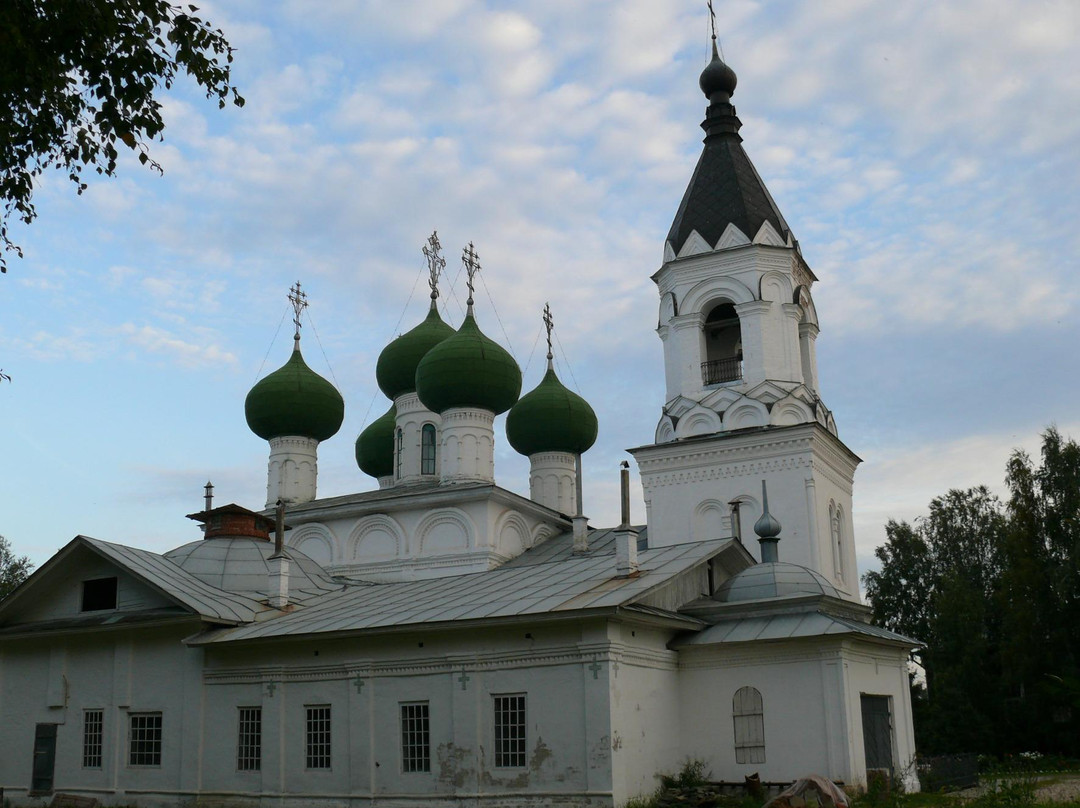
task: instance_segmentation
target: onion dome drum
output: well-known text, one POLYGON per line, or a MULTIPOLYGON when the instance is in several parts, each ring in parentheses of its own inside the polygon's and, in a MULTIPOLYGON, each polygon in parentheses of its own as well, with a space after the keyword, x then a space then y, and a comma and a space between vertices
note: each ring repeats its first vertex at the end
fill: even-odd
POLYGON ((355 454, 357 464, 364 473, 376 478, 386 477, 394 474, 394 438, 396 415, 395 406, 391 405, 387 412, 362 431, 356 441, 355 454))
POLYGON ((384 394, 392 400, 403 394, 414 392, 416 388, 416 369, 422 358, 433 348, 447 338, 455 334, 455 330, 441 319, 433 303, 427 317, 417 326, 394 340, 382 351, 377 362, 376 371, 377 383, 384 394))
POLYGON ((517 452, 527 456, 542 452, 558 451, 576 454, 588 450, 596 440, 598 429, 597 418, 591 406, 580 396, 566 388, 550 366, 539 385, 520 399, 511 409, 507 417, 506 428, 508 441, 517 452))
POLYGON ((257 435, 266 440, 287 436, 300 436, 322 441, 332 437, 340 428, 344 415, 344 400, 331 383, 310 369, 296 346, 286 364, 257 383, 248 394, 245 403, 245 416, 250 429, 257 435))
POLYGON ((512 356, 504 349, 481 332, 470 312, 458 331, 431 349, 422 359, 416 369, 416 390, 422 403, 432 411, 440 414, 452 408, 477 408, 499 414, 510 408, 517 400, 521 387, 521 372, 512 356))

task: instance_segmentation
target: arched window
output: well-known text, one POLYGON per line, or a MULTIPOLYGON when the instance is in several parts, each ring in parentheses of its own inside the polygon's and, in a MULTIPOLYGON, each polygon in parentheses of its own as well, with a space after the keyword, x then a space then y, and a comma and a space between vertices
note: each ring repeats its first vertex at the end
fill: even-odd
POLYGON ((426 424, 422 427, 421 438, 421 447, 422 451, 421 456, 421 473, 431 475, 436 474, 436 430, 434 424, 426 424))
POLYGON ((402 473, 403 441, 403 430, 399 427, 396 434, 396 474, 399 479, 402 473))
POLYGON ((829 506, 830 543, 833 555, 835 576, 839 579, 842 578, 841 555, 842 546, 841 541, 841 532, 840 528, 841 520, 839 509, 831 500, 829 506))
POLYGON ((733 700, 733 713, 736 763, 741 764, 757 764, 766 762, 763 717, 763 701, 760 693, 756 688, 745 686, 736 691, 733 700))
POLYGON ((835 515, 834 540, 834 550, 836 557, 836 572, 838 580, 843 582, 845 578, 844 556, 845 558, 844 546, 845 524, 843 510, 837 507, 835 515))
POLYGON ((703 383, 709 385, 742 380, 742 353, 741 328, 734 304, 726 302, 714 306, 707 315, 703 326, 704 348, 704 361, 702 365, 703 383))

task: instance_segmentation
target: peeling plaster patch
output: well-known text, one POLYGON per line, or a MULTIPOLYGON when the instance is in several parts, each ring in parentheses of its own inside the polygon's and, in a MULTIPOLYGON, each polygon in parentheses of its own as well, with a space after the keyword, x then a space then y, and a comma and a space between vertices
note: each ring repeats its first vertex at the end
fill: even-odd
POLYGON ((553 754, 549 747, 544 743, 542 737, 538 737, 537 743, 530 758, 529 767, 533 772, 538 772, 545 762, 551 758, 553 754))
POLYGON ((610 759, 610 736, 602 735, 589 751, 588 758, 590 769, 601 769, 606 767, 610 759))
POLYGON ((437 755, 439 766, 438 781, 460 789, 465 786, 468 780, 475 776, 475 769, 464 764, 471 756, 471 750, 458 746, 451 742, 438 745, 437 750, 437 755))

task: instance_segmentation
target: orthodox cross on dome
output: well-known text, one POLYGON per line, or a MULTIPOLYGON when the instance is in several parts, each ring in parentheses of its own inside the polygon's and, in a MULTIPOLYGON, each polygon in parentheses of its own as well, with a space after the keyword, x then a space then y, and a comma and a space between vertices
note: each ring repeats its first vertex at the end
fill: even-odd
MULTIPOLYGON (((713 0, 707 0, 707 5, 709 13, 710 19, 711 36, 714 46, 714 54, 717 43, 716 22, 716 16, 713 4, 713 0)), ((720 45, 721 57, 722 55, 722 42, 720 45)))
POLYGON ((471 314, 474 301, 474 278, 476 274, 481 268, 473 243, 470 241, 468 245, 463 251, 462 260, 467 276, 467 284, 468 294, 467 305, 471 314))
POLYGON ((442 272, 445 268, 446 262, 441 255, 441 244, 437 236, 437 231, 433 231, 422 251, 427 259, 429 274, 430 297, 433 305, 438 296, 437 284, 442 272))
POLYGON ((290 290, 288 299, 292 305, 294 312, 294 316, 293 320, 295 328, 294 340, 297 344, 300 339, 301 317, 303 311, 308 305, 307 297, 306 293, 302 291, 300 282, 298 280, 290 290))
POLYGON ((549 303, 545 303, 543 314, 543 321, 546 329, 547 349, 547 358, 549 370, 552 366, 553 354, 552 345, 553 318, 549 303))

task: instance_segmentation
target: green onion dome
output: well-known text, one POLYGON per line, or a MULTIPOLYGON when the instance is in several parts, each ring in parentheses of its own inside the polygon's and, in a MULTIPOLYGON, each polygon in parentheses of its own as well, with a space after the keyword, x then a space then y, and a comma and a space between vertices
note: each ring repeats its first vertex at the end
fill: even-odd
POLYGON ((436 307, 433 303, 427 317, 417 326, 394 340, 383 350, 378 359, 376 369, 377 384, 385 395, 392 400, 405 393, 410 393, 416 390, 415 382, 417 365, 429 350, 455 333, 454 329, 440 318, 436 307))
POLYGON ((396 408, 392 404, 387 412, 362 431, 356 441, 355 454, 357 464, 364 473, 376 478, 391 476, 394 472, 394 436, 396 424, 396 408))
POLYGON ((470 310, 458 331, 431 349, 422 359, 416 369, 416 390, 421 401, 427 408, 440 414, 451 408, 472 407, 500 414, 510 408, 517 400, 521 387, 521 372, 512 356, 504 349, 481 332, 470 310))
POLYGON ((594 411, 584 398, 565 388, 550 365, 539 385, 520 399, 510 410, 507 417, 506 430, 508 441, 517 452, 526 456, 549 451, 581 453, 589 449, 597 439, 598 423, 594 411))
POLYGON ((301 436, 323 441, 333 436, 340 428, 344 415, 344 400, 332 384, 309 368, 303 359, 297 341, 291 356, 284 366, 259 381, 248 394, 245 403, 245 414, 250 430, 265 440, 285 436, 301 436))

